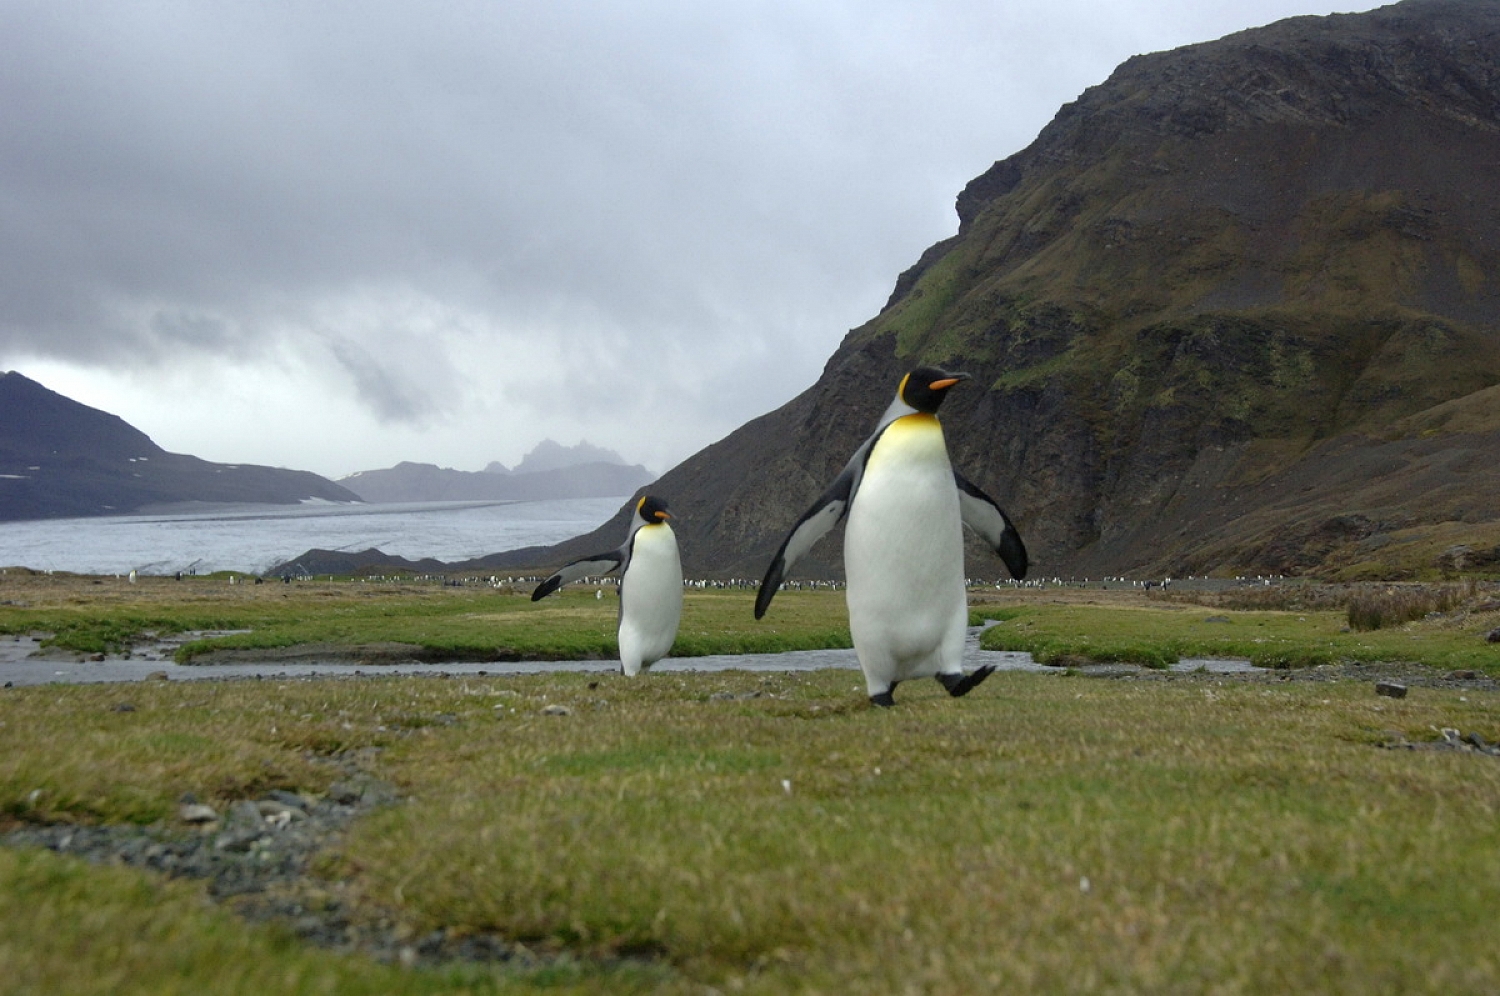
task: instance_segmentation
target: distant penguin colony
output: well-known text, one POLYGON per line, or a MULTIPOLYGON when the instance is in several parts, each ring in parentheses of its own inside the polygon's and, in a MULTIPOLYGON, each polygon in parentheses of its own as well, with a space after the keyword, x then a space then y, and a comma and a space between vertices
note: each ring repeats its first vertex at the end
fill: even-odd
POLYGON ((967 525, 987 541, 1017 580, 1027 573, 1027 554, 1019 534, 998 504, 952 468, 937 411, 949 389, 969 376, 924 366, 907 373, 873 434, 857 450, 830 487, 797 522, 772 560, 757 595, 755 617, 763 617, 787 572, 819 540, 847 516, 845 540, 846 594, 851 632, 872 704, 892 707, 894 688, 903 680, 933 675, 953 697, 965 695, 989 676, 994 667, 985 665, 965 677, 962 667, 967 611, 961 526, 967 525))
POLYGON ((639 498, 624 544, 615 550, 570 562, 540 584, 532 593, 532 601, 540 600, 573 580, 619 571, 620 583, 617 637, 622 671, 632 677, 669 654, 680 622, 683 600, 683 580, 676 538, 668 522, 671 516, 664 501, 652 495, 639 498))

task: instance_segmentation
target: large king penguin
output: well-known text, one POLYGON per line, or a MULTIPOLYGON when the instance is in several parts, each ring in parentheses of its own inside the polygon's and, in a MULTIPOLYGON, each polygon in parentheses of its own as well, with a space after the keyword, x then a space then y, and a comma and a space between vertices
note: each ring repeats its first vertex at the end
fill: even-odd
POLYGON ((583 577, 620 572, 620 597, 617 636, 623 674, 634 676, 669 653, 678 629, 683 603, 683 580, 676 538, 667 520, 671 518, 664 501, 651 495, 638 499, 626 540, 620 548, 571 562, 541 583, 530 596, 535 602, 568 583, 583 577))
POLYGON ((871 701, 878 706, 892 706, 895 685, 908 679, 934 675, 953 697, 963 696, 987 678, 994 667, 984 666, 965 677, 962 670, 967 614, 961 526, 968 525, 994 549, 1015 579, 1025 576, 1028 558, 1019 534, 998 504, 952 468, 937 411, 949 389, 969 376, 923 366, 906 374, 874 433, 859 448, 830 487, 792 528, 769 567, 758 593, 754 616, 762 618, 788 570, 847 514, 844 555, 850 628, 871 701))

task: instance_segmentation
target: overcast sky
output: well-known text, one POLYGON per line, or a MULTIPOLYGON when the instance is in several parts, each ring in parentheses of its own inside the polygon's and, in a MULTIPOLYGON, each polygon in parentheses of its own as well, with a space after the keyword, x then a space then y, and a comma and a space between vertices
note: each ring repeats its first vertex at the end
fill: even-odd
POLYGON ((607 446, 659 473, 810 386, 845 333, 878 313, 900 272, 957 227, 954 198, 969 179, 1029 144, 1058 110, 1133 54, 1170 49, 1294 15, 1374 7, 1304 0, 639 0, 583 3, 566 0, 181 0, 0 0, 0 363, 76 400, 121 416, 167 449, 208 459, 309 469, 332 478, 410 460, 476 471, 494 459, 512 466, 542 438, 607 446))

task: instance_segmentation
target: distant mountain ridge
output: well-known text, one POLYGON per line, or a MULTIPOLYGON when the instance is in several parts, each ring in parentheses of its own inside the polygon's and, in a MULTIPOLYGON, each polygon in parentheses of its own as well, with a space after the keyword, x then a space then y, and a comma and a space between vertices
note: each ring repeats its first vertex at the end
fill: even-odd
MULTIPOLYGON (((510 469, 495 461, 486 466, 485 473, 518 474, 536 473, 582 466, 591 464, 626 465, 624 458, 614 451, 582 441, 572 446, 565 446, 551 439, 544 439, 525 455, 515 468, 510 469)), ((637 465, 637 469, 646 474, 645 468, 637 465)))
MULTIPOLYGON (((900 277, 885 309, 845 338, 812 388, 671 469, 651 488, 671 503, 686 571, 694 575, 758 577, 781 538, 869 433, 903 372, 924 362, 971 372, 941 412, 956 463, 1018 520, 1039 576, 1285 573, 1349 578, 1415 576, 1500 560, 1500 79, 1500 4, 1490 0, 1408 0, 1366 13, 1294 18, 1178 50, 1134 57, 1062 110, 1029 147, 995 164, 957 196, 958 234, 931 247, 900 277)), ((517 551, 494 566, 555 564, 617 543, 628 508, 598 530, 552 549, 517 551)), ((841 548, 836 534, 802 559, 800 574, 838 576, 841 548)), ((1004 575, 994 559, 971 547, 971 575, 1004 575)))
POLYGON ((294 504, 312 500, 350 503, 360 501, 353 492, 310 472, 243 464, 219 464, 163 450, 146 435, 116 416, 75 402, 16 372, 0 372, 0 521, 131 513, 150 506, 192 502, 294 504))
POLYGON ((389 469, 358 472, 337 482, 367 501, 380 503, 473 500, 541 500, 625 496, 650 483, 655 477, 641 465, 625 465, 619 455, 583 443, 569 449, 549 440, 542 443, 512 471, 495 462, 482 472, 466 472, 424 463, 403 462, 389 469), (568 462, 571 457, 581 458, 581 462, 568 462))

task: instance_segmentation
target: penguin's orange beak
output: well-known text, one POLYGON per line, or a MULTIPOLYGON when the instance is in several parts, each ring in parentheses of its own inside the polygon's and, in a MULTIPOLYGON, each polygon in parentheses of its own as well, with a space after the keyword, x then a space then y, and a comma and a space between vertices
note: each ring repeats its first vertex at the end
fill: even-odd
POLYGON ((667 511, 657 511, 654 516, 659 520, 670 519, 672 516, 667 511))
POLYGON ((962 380, 967 379, 967 375, 957 375, 937 380, 930 383, 929 388, 935 391, 944 390, 956 384, 962 380))

